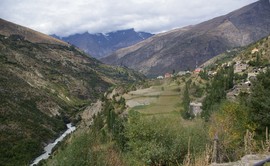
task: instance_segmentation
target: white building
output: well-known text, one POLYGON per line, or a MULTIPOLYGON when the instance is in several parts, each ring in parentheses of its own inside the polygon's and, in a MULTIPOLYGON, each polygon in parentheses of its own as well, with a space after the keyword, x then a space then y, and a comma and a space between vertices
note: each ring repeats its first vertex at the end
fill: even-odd
POLYGON ((196 116, 200 114, 202 112, 202 108, 200 107, 202 107, 202 103, 198 102, 191 102, 190 105, 190 112, 196 116))

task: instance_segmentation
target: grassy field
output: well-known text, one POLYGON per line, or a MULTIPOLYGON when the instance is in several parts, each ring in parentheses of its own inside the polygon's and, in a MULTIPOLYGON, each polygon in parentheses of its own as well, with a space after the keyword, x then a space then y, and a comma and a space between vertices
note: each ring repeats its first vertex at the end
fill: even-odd
POLYGON ((129 106, 129 110, 133 109, 134 110, 138 111, 144 115, 148 116, 157 115, 176 116, 174 115, 179 114, 181 107, 181 95, 179 91, 179 86, 174 82, 164 83, 164 84, 156 86, 153 86, 149 88, 130 92, 126 94, 123 96, 126 100, 127 105, 129 106))
POLYGON ((129 107, 127 111, 134 110, 140 112, 143 116, 145 118, 150 120, 154 118, 160 121, 164 121, 170 123, 171 127, 175 127, 176 128, 195 125, 197 124, 199 120, 193 121, 187 121, 183 119, 180 113, 182 109, 182 94, 184 86, 183 82, 179 84, 179 80, 167 80, 163 80, 161 84, 160 81, 154 82, 150 88, 144 89, 140 89, 136 91, 132 91, 122 97, 126 98, 126 102, 129 107))

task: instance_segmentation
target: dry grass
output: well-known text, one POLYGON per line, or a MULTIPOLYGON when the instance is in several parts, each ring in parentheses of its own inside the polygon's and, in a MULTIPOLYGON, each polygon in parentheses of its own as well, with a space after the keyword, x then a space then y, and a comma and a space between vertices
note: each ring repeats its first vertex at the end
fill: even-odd
POLYGON ((195 158, 194 166, 207 166, 211 163, 210 162, 212 154, 212 147, 208 145, 207 144, 204 152, 202 155, 195 158))
POLYGON ((264 142, 262 141, 261 145, 262 143, 262 149, 264 153, 269 153, 270 151, 270 144, 269 131, 267 126, 266 131, 266 137, 264 142))
POLYGON ((108 166, 123 166, 125 165, 120 157, 119 152, 118 152, 114 149, 113 148, 109 148, 108 150, 107 148, 106 159, 108 166))
POLYGON ((188 152, 183 162, 183 165, 186 166, 190 166, 193 164, 191 163, 192 161, 191 162, 192 159, 190 151, 190 145, 191 139, 189 136, 188 147, 188 152))
POLYGON ((244 136, 245 150, 245 154, 252 154, 256 151, 257 147, 256 142, 254 138, 255 137, 255 133, 254 132, 250 132, 248 129, 246 132, 246 135, 244 136))

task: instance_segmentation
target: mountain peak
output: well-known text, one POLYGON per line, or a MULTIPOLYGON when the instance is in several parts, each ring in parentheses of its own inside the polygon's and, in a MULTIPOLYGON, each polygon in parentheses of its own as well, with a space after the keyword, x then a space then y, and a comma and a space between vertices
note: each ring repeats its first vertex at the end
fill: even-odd
POLYGON ((66 37, 62 37, 61 39, 74 45, 80 48, 92 56, 96 58, 101 58, 106 56, 121 48, 127 47, 131 45, 135 44, 148 38, 154 35, 146 32, 136 32, 134 28, 130 28, 130 29, 119 30, 111 32, 105 33, 99 33, 91 34, 87 32, 80 34, 71 35, 66 37))

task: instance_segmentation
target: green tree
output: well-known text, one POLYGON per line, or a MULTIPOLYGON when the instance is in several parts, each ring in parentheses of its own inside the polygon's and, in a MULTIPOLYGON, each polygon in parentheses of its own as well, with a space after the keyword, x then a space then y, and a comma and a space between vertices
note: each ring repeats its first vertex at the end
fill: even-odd
POLYGON ((252 81, 253 86, 251 91, 252 91, 248 104, 251 108, 250 115, 251 120, 256 124, 257 124, 257 129, 261 135, 264 132, 266 127, 270 128, 270 85, 270 69, 268 69, 265 73, 261 73, 257 75, 257 79, 253 82, 252 81))
POLYGON ((190 90, 191 88, 190 93, 191 95, 198 98, 202 97, 204 91, 203 87, 200 87, 200 85, 196 85, 195 82, 191 85, 191 86, 190 90))
POLYGON ((206 121, 210 119, 209 118, 212 112, 215 111, 222 100, 226 99, 226 90, 228 90, 232 88, 233 86, 233 81, 234 75, 233 70, 233 66, 230 66, 219 70, 211 82, 210 86, 209 86, 206 88, 208 93, 206 97, 203 102, 203 111, 201 115, 205 118, 206 121))
POLYGON ((200 77, 205 80, 209 80, 208 74, 206 70, 202 70, 204 71, 200 71, 199 74, 200 77))
POLYGON ((184 119, 189 119, 193 117, 190 112, 190 106, 189 108, 190 102, 189 91, 189 87, 187 83, 186 82, 184 91, 183 96, 182 103, 183 107, 182 116, 184 119))
POLYGON ((127 121, 127 119, 125 118, 120 118, 118 117, 115 121, 114 127, 113 130, 113 137, 117 144, 119 148, 123 151, 125 151, 127 147, 127 143, 128 139, 127 138, 124 134, 125 128, 125 124, 127 121))
POLYGON ((108 113, 106 113, 107 115, 107 120, 106 123, 107 121, 108 130, 111 131, 113 129, 116 117, 116 115, 112 106, 110 105, 106 112, 108 113))
POLYGON ((97 114, 97 115, 93 117, 93 128, 98 131, 104 127, 104 123, 102 118, 102 114, 100 113, 97 114))

